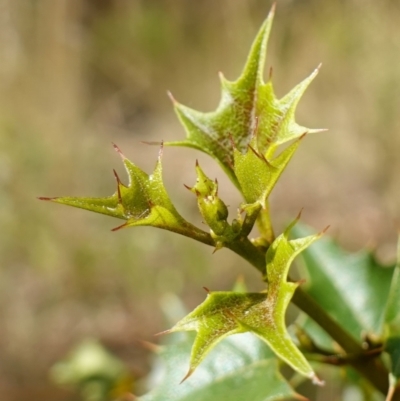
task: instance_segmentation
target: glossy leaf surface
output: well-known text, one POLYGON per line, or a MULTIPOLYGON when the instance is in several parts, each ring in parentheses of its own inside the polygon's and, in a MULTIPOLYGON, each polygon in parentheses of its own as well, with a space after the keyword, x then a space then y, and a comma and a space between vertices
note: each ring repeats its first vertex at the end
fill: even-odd
MULTIPOLYGON (((390 360, 391 387, 389 393, 395 389, 400 380, 400 238, 399 236, 397 254, 397 262, 393 276, 386 308, 384 333, 386 337, 385 346, 385 351, 389 354, 390 360)), ((388 395, 388 400, 390 400, 388 395)))
MULTIPOLYGON (((316 301, 350 333, 359 340, 367 333, 380 335, 384 321, 384 313, 393 274, 394 268, 380 265, 371 252, 363 251, 355 253, 350 253, 343 250, 330 238, 325 237, 313 246, 302 253, 301 260, 307 276, 304 288, 316 301)), ((298 225, 293 229, 294 235, 303 236, 309 234, 310 230, 304 226, 298 225)))
POLYGON ((250 400, 255 401, 267 401, 290 400, 294 399, 305 400, 294 391, 279 372, 277 359, 268 347, 256 337, 249 334, 241 334, 230 337, 216 346, 207 359, 197 370, 195 375, 179 385, 187 369, 188 356, 193 339, 190 334, 182 342, 162 347, 158 352, 158 359, 154 370, 159 372, 158 381, 150 384, 152 389, 149 393, 139 398, 139 401, 219 401, 223 400, 236 401, 250 400))

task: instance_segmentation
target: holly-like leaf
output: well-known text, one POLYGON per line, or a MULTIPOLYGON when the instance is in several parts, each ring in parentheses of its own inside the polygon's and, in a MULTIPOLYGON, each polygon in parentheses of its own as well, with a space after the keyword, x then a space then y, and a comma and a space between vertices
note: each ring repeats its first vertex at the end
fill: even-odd
POLYGON ((246 332, 251 332, 266 342, 275 353, 279 357, 300 373, 318 382, 315 373, 305 358, 292 341, 286 329, 285 322, 285 313, 293 294, 297 287, 297 283, 287 282, 287 276, 290 265, 295 257, 317 239, 321 234, 312 235, 301 239, 289 240, 288 236, 297 219, 288 229, 273 242, 266 253, 266 279, 269 285, 267 291, 259 293, 210 292, 204 302, 167 332, 188 331, 198 331, 192 350, 190 368, 186 377, 190 376, 211 349, 220 341, 229 335, 246 332))
POLYGON ((223 400, 236 401, 250 400, 255 401, 272 401, 298 399, 299 400, 307 400, 295 392, 279 372, 277 359, 268 347, 256 337, 249 334, 240 334, 229 338, 217 345, 208 358, 198 369, 195 377, 179 384, 187 368, 187 358, 193 339, 192 335, 187 335, 186 339, 178 343, 160 347, 154 371, 158 372, 158 382, 152 383, 150 392, 139 398, 138 401, 219 401, 223 400))
MULTIPOLYGON (((396 386, 400 380, 400 236, 398 240, 397 261, 393 275, 389 293, 385 316, 385 325, 384 329, 386 338, 385 345, 385 350, 389 355, 391 362, 391 369, 390 392, 394 391, 396 386)), ((388 400, 390 400, 388 395, 388 400)))
POLYGON ((298 147, 299 140, 295 142, 281 153, 278 157, 269 160, 255 149, 257 136, 254 136, 248 146, 247 151, 243 153, 235 147, 233 156, 234 158, 234 172, 245 200, 249 204, 259 203, 264 210, 267 206, 267 200, 273 188, 298 147))
POLYGON ((201 150, 217 160, 235 184, 237 185, 237 180, 233 171, 233 141, 240 152, 245 152, 253 134, 257 131, 257 143, 255 150, 263 155, 272 155, 275 149, 279 145, 299 137, 307 132, 317 132, 322 130, 312 130, 298 125, 294 119, 295 111, 298 103, 305 90, 318 72, 318 69, 281 99, 277 99, 274 92, 270 74, 268 82, 264 83, 263 76, 268 39, 272 24, 275 6, 273 7, 268 17, 262 26, 253 44, 242 74, 236 81, 232 82, 227 80, 220 74, 222 89, 221 100, 216 111, 204 113, 193 110, 179 103, 172 98, 176 112, 187 133, 186 140, 170 142, 166 145, 187 146, 201 150))
MULTIPOLYGON (((357 339, 362 339, 365 334, 369 333, 375 336, 380 336, 384 320, 384 312, 394 270, 393 266, 389 267, 380 265, 371 252, 363 251, 355 253, 349 253, 343 250, 330 238, 324 238, 316 244, 302 253, 301 260, 307 276, 305 290, 317 301, 319 305, 357 339)), ((309 234, 311 230, 299 224, 293 231, 296 236, 303 236, 309 234)))
MULTIPOLYGON (((40 199, 47 200, 88 210, 126 220, 124 224, 114 229, 115 230, 123 227, 140 226, 152 226, 176 232, 184 235, 197 234, 207 241, 207 234, 182 218, 173 205, 165 189, 162 178, 162 165, 161 161, 162 153, 162 148, 161 148, 154 172, 150 176, 126 158, 121 152, 118 147, 115 146, 116 151, 120 154, 129 178, 129 182, 127 186, 123 184, 116 173, 114 171, 117 182, 117 190, 112 196, 100 198, 72 197, 40 198, 40 199)), ((208 243, 213 244, 211 237, 208 243)))

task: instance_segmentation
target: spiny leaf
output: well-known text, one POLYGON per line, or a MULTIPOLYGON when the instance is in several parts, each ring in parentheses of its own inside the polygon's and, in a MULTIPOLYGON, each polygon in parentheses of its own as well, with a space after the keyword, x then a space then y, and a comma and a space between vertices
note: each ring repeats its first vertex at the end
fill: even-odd
POLYGON ((195 148, 208 154, 217 160, 235 184, 238 184, 233 169, 233 150, 231 144, 232 140, 240 152, 245 152, 252 136, 257 128, 257 142, 256 151, 263 155, 272 155, 277 146, 300 136, 307 132, 316 132, 321 130, 311 130, 298 125, 293 118, 298 102, 306 89, 317 73, 318 69, 280 100, 275 97, 271 77, 266 84, 263 80, 263 74, 268 40, 273 20, 275 7, 273 7, 268 17, 262 26, 253 44, 242 74, 236 81, 232 82, 227 80, 220 74, 222 89, 221 99, 217 111, 204 113, 193 110, 179 103, 171 95, 177 115, 186 130, 187 136, 185 140, 167 143, 167 145, 186 146, 195 148))
POLYGON ((248 204, 253 204, 257 202, 261 205, 264 210, 267 206, 267 200, 273 188, 299 145, 299 141, 295 142, 281 153, 279 156, 271 160, 269 160, 255 149, 257 138, 255 134, 247 148, 247 151, 243 153, 235 147, 233 155, 234 159, 234 172, 240 186, 241 191, 245 199, 248 204))
POLYGON ((151 389, 149 393, 139 397, 138 401, 219 401, 223 400, 236 401, 274 401, 295 399, 306 401, 306 399, 295 392, 279 372, 277 359, 268 347, 256 337, 249 334, 240 334, 229 338, 217 345, 208 358, 196 371, 196 377, 179 384, 187 366, 187 356, 193 341, 192 335, 188 335, 183 341, 172 345, 162 346, 158 352, 158 358, 154 367, 157 372, 162 372, 160 380, 156 383, 151 383, 151 389))
POLYGON ((394 392, 395 388, 398 384, 400 380, 400 237, 399 235, 397 253, 397 263, 393 275, 386 307, 385 318, 385 325, 384 329, 386 337, 385 346, 385 350, 389 355, 391 362, 390 377, 390 388, 387 400, 391 400, 391 392, 394 392))
POLYGON ((268 344, 276 354, 298 372, 318 382, 314 372, 308 362, 294 344, 286 330, 285 321, 285 313, 294 292, 299 284, 286 281, 289 267, 295 256, 319 238, 321 234, 313 235, 301 239, 293 240, 288 239, 290 230, 297 220, 273 242, 266 254, 266 274, 269 286, 267 291, 259 293, 210 292, 204 302, 167 332, 186 331, 198 331, 192 350, 190 368, 186 378, 190 376, 211 349, 220 341, 227 336, 238 333, 251 332, 255 334, 268 344))
POLYGON ((162 165, 161 161, 162 153, 162 147, 161 147, 154 172, 150 175, 147 174, 125 157, 121 152, 118 147, 114 145, 115 148, 120 155, 122 159, 129 178, 129 182, 127 186, 122 183, 115 171, 114 172, 117 182, 117 190, 112 196, 101 198, 71 197, 39 198, 88 210, 126 220, 126 223, 114 229, 115 230, 123 227, 136 226, 152 226, 165 229, 186 235, 191 232, 203 233, 201 230, 193 226, 181 217, 173 205, 165 189, 162 178, 162 165))
MULTIPOLYGON (((304 251, 301 256, 302 264, 308 276, 305 289, 321 306, 351 334, 360 341, 367 332, 378 337, 381 333, 384 317, 384 311, 387 300, 394 268, 380 265, 371 252, 363 251, 355 253, 350 253, 343 250, 330 238, 324 238, 314 246, 304 251)), ((295 236, 303 236, 309 234, 311 230, 305 226, 297 225, 293 231, 295 236)))

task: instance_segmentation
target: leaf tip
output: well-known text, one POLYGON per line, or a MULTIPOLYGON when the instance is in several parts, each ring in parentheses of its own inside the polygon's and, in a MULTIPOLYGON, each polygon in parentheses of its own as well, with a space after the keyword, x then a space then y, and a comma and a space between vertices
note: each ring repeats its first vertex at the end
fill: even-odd
POLYGON ((162 144, 162 140, 161 142, 157 141, 140 141, 140 143, 148 145, 156 145, 160 146, 162 144))
POLYGON ((128 223, 127 222, 123 224, 112 229, 110 230, 113 232, 117 231, 128 226, 128 223))
POLYGON ((172 329, 168 329, 166 330, 165 330, 161 332, 159 332, 153 335, 156 337, 164 335, 169 334, 173 331, 172 329))
POLYGON ((268 74, 269 81, 271 81, 273 76, 273 67, 271 66, 269 70, 269 76, 268 74))
POLYGON ((210 288, 208 288, 204 286, 203 285, 203 289, 208 293, 206 294, 210 294, 211 291, 208 289, 210 288))
POLYGON ((161 159, 163 154, 164 146, 164 141, 162 140, 160 144, 160 147, 158 156, 159 162, 161 159))
POLYGON ((330 227, 330 225, 326 226, 319 234, 321 236, 325 234, 328 230, 330 227))
POLYGON ((300 220, 304 209, 304 207, 302 207, 299 212, 296 218, 295 219, 296 222, 300 220))
POLYGON ((123 159, 121 160, 126 160, 126 158, 119 147, 114 143, 112 143, 113 146, 115 150, 120 156, 123 159))
POLYGON ((185 376, 181 381, 179 384, 181 384, 185 381, 193 374, 194 370, 194 368, 190 367, 190 368, 185 376))
POLYGON ((277 2, 274 2, 271 7, 269 14, 269 16, 272 16, 270 17, 274 16, 276 10, 277 2))
POLYGON ((167 91, 167 95, 173 104, 176 104, 177 102, 173 95, 172 94, 168 89, 167 91))
POLYGON ((313 384, 317 386, 319 386, 321 387, 325 385, 325 381, 320 379, 317 375, 313 372, 310 378, 313 384))

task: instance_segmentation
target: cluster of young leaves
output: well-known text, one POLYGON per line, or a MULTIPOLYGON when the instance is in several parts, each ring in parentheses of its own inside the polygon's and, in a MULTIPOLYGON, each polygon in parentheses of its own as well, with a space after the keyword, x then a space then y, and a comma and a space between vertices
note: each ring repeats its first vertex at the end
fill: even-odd
MULTIPOLYGON (((162 145, 154 172, 148 175, 124 156, 117 146, 114 147, 121 156, 130 181, 125 186, 116 173, 117 189, 113 196, 101 198, 87 198, 65 197, 43 199, 89 210, 125 220, 124 224, 115 229, 145 225, 170 230, 217 248, 228 247, 259 269, 267 286, 264 292, 256 293, 228 292, 209 292, 206 301, 168 331, 197 331, 192 350, 189 370, 184 379, 189 377, 212 348, 223 339, 234 334, 251 333, 263 340, 275 354, 300 374, 319 382, 310 364, 293 342, 286 329, 285 313, 298 285, 288 279, 288 270, 294 258, 322 235, 306 235, 298 239, 288 239, 294 223, 276 238, 269 217, 268 197, 306 134, 319 131, 302 127, 295 122, 294 116, 297 105, 304 92, 317 73, 318 69, 280 100, 274 94, 271 72, 266 83, 263 79, 266 50, 274 13, 274 6, 254 41, 245 67, 239 78, 231 83, 220 74, 222 89, 221 101, 216 111, 204 113, 193 110, 179 103, 171 96, 175 110, 187 134, 186 139, 164 144, 168 146, 188 146, 206 153, 216 160, 244 197, 236 218, 229 222, 228 208, 218 194, 218 182, 210 179, 196 162, 197 181, 194 186, 188 188, 196 196, 199 210, 209 229, 208 233, 186 221, 175 208, 164 186, 162 176, 162 145), (260 233, 260 238, 250 239, 249 234, 257 222, 260 233), (277 155, 277 148, 284 143, 288 146, 277 155)), ((349 256, 331 249, 333 245, 329 242, 322 242, 321 248, 311 248, 305 255, 307 272, 311 276, 307 294, 317 303, 357 341, 366 333, 372 338, 378 337, 382 346, 391 358, 391 388, 393 393, 400 374, 399 268, 384 270, 377 268, 375 260, 368 254, 349 256), (355 291, 352 285, 353 281, 362 282, 355 291), (323 255, 316 258, 314 252, 323 255), (327 297, 327 290, 333 296, 327 297)), ((178 400, 213 399, 199 392, 198 384, 191 380, 186 382, 167 399, 178 400)), ((322 339, 304 318, 300 328, 317 348, 322 339)), ((272 400, 282 383, 280 378, 268 388, 270 393, 253 399, 272 400)), ((167 394, 166 383, 141 399, 146 401, 162 399, 157 394, 167 394)), ((168 365, 175 358, 168 350, 160 353, 168 365)), ((325 335, 325 343, 333 344, 332 352, 341 348, 325 335)), ((267 365, 279 376, 276 362, 267 365)), ((224 372, 213 367, 215 380, 224 372)), ((296 395, 291 389, 285 391, 283 397, 296 395)), ((207 385, 217 386, 208 376, 207 385)), ((241 370, 248 367, 247 362, 239 366, 241 370)), ((256 364, 269 358, 259 357, 256 364)), ((261 371, 252 370, 256 378, 261 371)), ((212 364, 210 357, 204 363, 212 364)), ((196 380, 203 381, 200 373, 196 380)))

